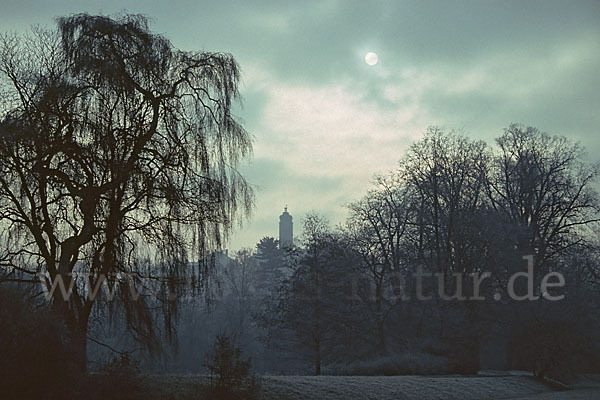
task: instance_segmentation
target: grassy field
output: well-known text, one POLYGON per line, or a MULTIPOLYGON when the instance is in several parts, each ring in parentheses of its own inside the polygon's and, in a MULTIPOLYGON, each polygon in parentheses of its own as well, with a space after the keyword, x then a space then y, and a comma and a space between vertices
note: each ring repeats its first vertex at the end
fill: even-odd
MULTIPOLYGON (((262 400, 287 400, 330 399, 335 400, 358 399, 431 400, 435 399, 446 400, 520 399, 527 400, 596 399, 600 399, 600 388, 583 388, 577 391, 555 392, 547 386, 529 377, 519 376, 489 377, 472 377, 456 376, 434 377, 412 376, 376 377, 354 376, 264 376, 262 380, 262 400)), ((159 398, 173 400, 202 399, 203 387, 208 381, 206 377, 194 375, 165 375, 148 377, 148 381, 159 398)))

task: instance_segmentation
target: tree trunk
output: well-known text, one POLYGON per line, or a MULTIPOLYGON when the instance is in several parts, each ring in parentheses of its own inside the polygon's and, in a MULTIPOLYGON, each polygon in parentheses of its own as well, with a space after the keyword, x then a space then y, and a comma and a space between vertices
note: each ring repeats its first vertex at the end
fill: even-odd
POLYGON ((87 322, 84 326, 78 326, 76 330, 72 334, 72 343, 74 355, 75 363, 78 369, 83 373, 87 373, 87 322))
POLYGON ((87 307, 80 306, 77 304, 79 300, 72 297, 69 301, 59 300, 54 300, 57 311, 61 314, 68 330, 70 351, 68 357, 82 373, 87 372, 87 336, 89 316, 90 314, 87 307))
POLYGON ((382 307, 382 292, 381 283, 377 283, 376 288, 375 309, 377 328, 377 346, 380 351, 384 353, 386 349, 384 326, 385 326, 384 321, 382 307))
POLYGON ((320 340, 318 337, 315 342, 315 373, 316 377, 321 375, 321 351, 320 340))

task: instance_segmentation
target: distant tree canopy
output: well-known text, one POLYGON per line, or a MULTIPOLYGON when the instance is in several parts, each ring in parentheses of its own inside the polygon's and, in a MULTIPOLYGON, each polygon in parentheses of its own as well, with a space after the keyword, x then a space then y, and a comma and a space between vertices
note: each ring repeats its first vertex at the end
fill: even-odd
MULTIPOLYGON (((309 214, 305 220, 302 247, 290 249, 285 260, 293 271, 266 300, 266 310, 259 320, 274 344, 311 362, 317 375, 323 365, 357 363, 346 370, 373 373, 413 373, 417 371, 474 373, 480 368, 480 345, 495 341, 507 343, 504 354, 495 354, 506 359, 506 367, 532 370, 537 374, 559 376, 567 370, 600 366, 600 349, 595 344, 594 333, 600 325, 600 300, 596 285, 600 276, 598 236, 600 205, 596 186, 600 165, 588 162, 579 145, 559 136, 551 136, 535 128, 511 124, 497 140, 494 146, 433 127, 408 149, 393 172, 375 177, 372 186, 361 199, 347 205, 349 217, 341 229, 331 230, 322 218, 309 214), (524 302, 507 296, 509 277, 529 269, 522 256, 532 257, 532 293, 524 302), (544 274, 561 273, 565 284, 556 293, 565 294, 565 301, 547 301, 548 292, 540 291, 544 274), (486 280, 475 288, 472 277, 485 275, 486 280)), ((276 247, 265 239, 258 246, 264 254, 276 247)), ((519 295, 528 291, 522 278, 519 295)))
MULTIPOLYGON (((582 304, 566 302, 547 308, 513 304, 504 309, 472 301, 455 303, 433 301, 429 317, 409 318, 412 306, 399 311, 407 302, 397 294, 406 291, 411 299, 418 298, 419 289, 414 279, 399 283, 394 280, 399 275, 410 278, 419 269, 435 276, 424 290, 433 300, 459 294, 465 299, 473 296, 472 273, 490 273, 490 279, 480 288, 490 299, 496 290, 505 293, 509 276, 525 269, 523 256, 532 256, 537 291, 542 276, 550 271, 558 271, 571 278, 564 291, 571 293, 570 302, 580 301, 573 295, 591 289, 576 286, 593 278, 597 266, 597 234, 600 206, 596 185, 600 171, 599 164, 588 163, 580 146, 563 137, 548 135, 535 128, 511 124, 498 139, 495 148, 461 135, 430 127, 423 139, 413 144, 399 162, 399 168, 386 176, 376 178, 374 187, 360 200, 349 205, 350 215, 345 231, 355 252, 361 257, 360 272, 370 278, 375 293, 365 301, 372 304, 374 328, 378 334, 372 339, 383 349, 390 340, 390 326, 413 320, 416 335, 421 337, 424 324, 441 333, 437 340, 448 344, 450 349, 463 348, 463 355, 469 353, 468 345, 481 336, 491 315, 516 335, 533 335, 542 342, 568 341, 569 330, 574 336, 573 327, 599 323, 598 309, 587 314, 568 312, 571 317, 578 315, 578 321, 560 316, 568 307, 581 308, 582 304), (548 326, 565 326, 562 338, 545 336, 561 331, 538 327, 535 320, 548 326)), ((538 353, 520 367, 532 362, 542 374, 549 371, 548 354, 554 350, 550 347, 538 346, 538 353)), ((584 309, 592 309, 599 299, 596 295, 584 309)), ((409 329, 405 326, 399 342, 406 341, 409 329)), ((477 368, 477 360, 463 362, 477 368)), ((426 304, 418 304, 417 309, 427 308, 426 304)), ((536 299, 545 294, 536 291, 536 299)), ((517 357, 525 352, 516 349, 517 357)), ((526 347, 528 342, 516 341, 526 347)))
MULTIPOLYGON (((230 113, 238 98, 239 67, 230 54, 186 51, 176 50, 165 37, 150 32, 147 19, 139 15, 123 15, 117 18, 80 14, 58 19, 57 30, 34 29, 30 36, 4 35, 0 38, 0 206, 0 265, 11 273, 6 279, 35 280, 35 274, 45 273, 52 282, 61 276, 68 288, 75 272, 88 272, 91 289, 102 283, 104 276, 116 284, 130 329, 149 347, 155 345, 152 323, 144 296, 134 302, 128 297, 127 280, 116 278, 115 273, 130 274, 140 285, 142 274, 157 275, 159 287, 172 296, 187 274, 202 275, 202 267, 190 272, 188 260, 201 260, 209 249, 219 247, 233 225, 252 208, 253 193, 235 167, 252 152, 251 137, 230 113)), ((85 338, 94 300, 88 297, 85 285, 76 284, 69 301, 63 301, 60 290, 54 291, 54 302, 85 349, 85 338)), ((166 318, 164 326, 172 326, 166 318)))
POLYGON ((305 360, 311 361, 315 375, 320 375, 322 363, 345 359, 348 344, 353 343, 354 329, 366 316, 356 308, 355 302, 347 301, 352 295, 347 268, 353 264, 352 256, 339 235, 332 231, 326 219, 314 213, 309 213, 303 221, 304 232, 301 241, 301 248, 287 247, 287 262, 291 270, 290 275, 283 280, 279 286, 265 302, 265 308, 258 318, 259 324, 266 329, 268 342, 288 354, 296 352, 304 355, 305 360))
POLYGON ((256 244, 256 253, 257 267, 255 273, 255 278, 257 289, 263 296, 269 293, 285 277, 282 270, 286 265, 285 258, 286 254, 285 250, 280 249, 278 240, 272 237, 264 237, 256 244))

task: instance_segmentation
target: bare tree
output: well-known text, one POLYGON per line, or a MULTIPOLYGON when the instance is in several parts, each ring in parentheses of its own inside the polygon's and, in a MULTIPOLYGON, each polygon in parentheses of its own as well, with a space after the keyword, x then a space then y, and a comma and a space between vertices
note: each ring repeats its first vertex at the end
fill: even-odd
POLYGON ((468 271, 479 261, 478 249, 474 247, 471 234, 478 225, 478 212, 485 203, 485 180, 489 155, 485 142, 472 141, 461 135, 445 132, 437 128, 429 128, 423 140, 414 144, 400 163, 400 173, 407 185, 411 188, 415 203, 417 233, 415 245, 419 264, 426 266, 432 271, 446 273, 468 271))
POLYGON ((551 136, 535 128, 511 124, 497 140, 498 153, 493 162, 488 183, 488 196, 499 221, 511 227, 505 252, 518 260, 523 256, 533 256, 534 287, 538 285, 542 275, 550 270, 561 272, 564 282, 561 292, 566 297, 560 302, 545 303, 541 298, 545 293, 535 293, 533 298, 539 301, 529 304, 512 305, 511 313, 505 316, 515 337, 513 348, 516 359, 539 376, 549 375, 557 379, 580 368, 584 368, 594 356, 594 339, 585 330, 593 331, 598 322, 597 299, 592 283, 597 260, 594 249, 596 245, 598 214, 600 206, 594 185, 600 171, 599 166, 587 163, 581 146, 560 136, 551 136), (524 337, 535 338, 535 342, 527 341, 524 337))
MULTIPOLYGON (((359 274, 367 278, 368 284, 361 296, 371 309, 376 326, 377 337, 377 348, 384 353, 386 347, 385 332, 385 322, 391 310, 400 300, 401 296, 397 293, 386 297, 385 292, 386 285, 391 286, 390 274, 394 273, 399 276, 405 273, 409 257, 407 246, 407 238, 412 220, 412 209, 406 187, 395 173, 387 177, 379 176, 375 178, 375 188, 369 191, 362 200, 349 204, 350 216, 346 225, 345 233, 352 247, 361 258, 361 262, 356 265, 359 274)), ((403 281, 394 283, 402 285, 403 281)))
POLYGON ((228 321, 234 326, 231 330, 233 337, 238 339, 243 338, 249 333, 252 313, 255 308, 256 298, 256 264, 252 258, 252 249, 245 248, 237 251, 234 256, 234 260, 228 262, 222 272, 224 279, 224 288, 227 292, 224 300, 225 305, 228 309, 228 321))
MULTIPOLYGON (((152 320, 144 296, 136 300, 127 294, 125 275, 143 285, 146 280, 158 285, 165 299, 173 299, 189 273, 201 275, 203 267, 191 272, 188 261, 194 256, 203 261, 207 248, 218 247, 236 220, 252 206, 252 192, 234 167, 252 151, 249 135, 231 116, 231 106, 238 96, 239 67, 229 54, 184 52, 173 48, 166 38, 150 33, 145 16, 125 15, 117 19, 82 14, 58 19, 58 31, 35 30, 30 37, 3 36, 0 46, 0 76, 3 94, 0 116, 0 221, 3 229, 2 266, 25 276, 47 274, 48 285, 61 279, 74 290, 66 302, 59 290, 54 291, 54 305, 61 310, 84 359, 88 320, 96 299, 89 292, 107 280, 119 284, 121 303, 133 334, 152 350, 156 344, 152 320), (86 273, 89 285, 74 285, 75 273, 86 273), (144 274, 153 278, 142 281, 144 274)), ((171 332, 175 302, 166 301, 164 311, 166 332, 171 332)))
POLYGON ((600 171, 600 165, 590 165, 585 162, 583 150, 579 145, 559 136, 550 136, 534 128, 511 124, 497 141, 500 152, 494 162, 493 174, 489 182, 489 194, 493 207, 512 223, 519 227, 521 232, 514 242, 521 253, 535 255, 536 271, 542 268, 545 262, 558 256, 569 248, 590 243, 588 238, 594 236, 590 229, 592 224, 599 221, 598 214, 600 207, 597 194, 593 187, 600 171))
POLYGON ((312 362, 314 375, 320 375, 322 366, 326 362, 334 360, 342 352, 348 353, 357 349, 349 349, 352 343, 349 339, 353 332, 356 318, 361 318, 360 314, 352 312, 349 289, 345 273, 351 271, 348 261, 347 250, 337 235, 331 231, 326 220, 315 214, 309 214, 304 221, 304 230, 302 248, 296 248, 291 259, 293 273, 288 279, 284 280, 277 291, 267 300, 265 310, 257 320, 267 329, 270 343, 274 346, 312 362))

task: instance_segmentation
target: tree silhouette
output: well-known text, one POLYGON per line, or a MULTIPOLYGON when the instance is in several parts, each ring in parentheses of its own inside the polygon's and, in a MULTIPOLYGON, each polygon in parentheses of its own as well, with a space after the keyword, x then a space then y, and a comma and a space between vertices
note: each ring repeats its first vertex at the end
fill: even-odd
POLYGON ((376 325, 376 341, 378 350, 384 352, 386 347, 385 332, 385 322, 399 299, 386 298, 385 293, 386 286, 390 281, 390 274, 394 273, 399 274, 405 272, 407 259, 407 237, 411 228, 410 224, 414 213, 409 203, 410 199, 403 184, 396 175, 385 176, 379 176, 374 180, 375 188, 371 190, 360 200, 347 205, 350 212, 345 228, 345 233, 349 244, 356 253, 360 255, 361 261, 356 268, 359 275, 365 277, 374 290, 372 297, 370 287, 362 291, 365 302, 369 307, 370 312, 376 325))
POLYGON ((256 288, 261 296, 266 296, 270 291, 274 290, 285 276, 282 270, 286 267, 285 262, 286 251, 279 248, 279 241, 272 237, 264 237, 256 244, 256 257, 257 267, 255 273, 256 288))
POLYGON ((310 361, 315 375, 321 375, 321 368, 324 363, 344 359, 352 347, 355 328, 363 317, 359 312, 351 296, 351 284, 346 273, 351 272, 352 254, 336 232, 330 230, 328 220, 314 213, 309 213, 304 219, 301 247, 287 249, 292 253, 288 258, 292 272, 266 300, 264 310, 257 318, 260 325, 267 330, 267 338, 272 346, 310 361))
POLYGON ((560 255, 572 247, 587 247, 590 243, 589 227, 599 221, 598 214, 600 206, 594 184, 600 174, 600 164, 589 165, 584 160, 584 152, 580 145, 560 136, 551 136, 533 127, 525 127, 512 123, 496 141, 500 151, 495 160, 495 167, 488 183, 493 207, 506 219, 521 228, 522 233, 517 239, 515 244, 522 253, 535 255, 536 270, 548 268, 544 264, 560 255))
MULTIPOLYGON (((134 336, 152 350, 157 350, 156 332, 146 296, 129 296, 128 282, 153 285, 162 300, 172 299, 181 291, 179 283, 189 282, 189 275, 204 276, 208 268, 206 262, 190 269, 189 259, 205 260, 206 251, 219 246, 235 222, 252 208, 252 192, 236 169, 239 161, 251 153, 251 137, 231 115, 231 107, 238 98, 239 69, 231 54, 186 52, 175 49, 165 37, 150 33, 146 17, 126 14, 117 18, 80 14, 58 19, 58 30, 35 29, 29 37, 4 35, 0 44, 0 78, 4 94, 0 114, 0 223, 2 227, 2 267, 11 269, 13 279, 34 281, 34 274, 44 273, 50 283, 62 278, 66 287, 74 284, 72 294, 66 302, 58 289, 54 293, 54 305, 60 309, 81 351, 83 366, 89 317, 96 302, 89 292, 106 279, 117 286, 120 303, 134 336), (74 273, 86 273, 89 286, 74 283, 74 273)), ((176 302, 164 301, 164 324, 167 334, 171 331, 176 302)))

